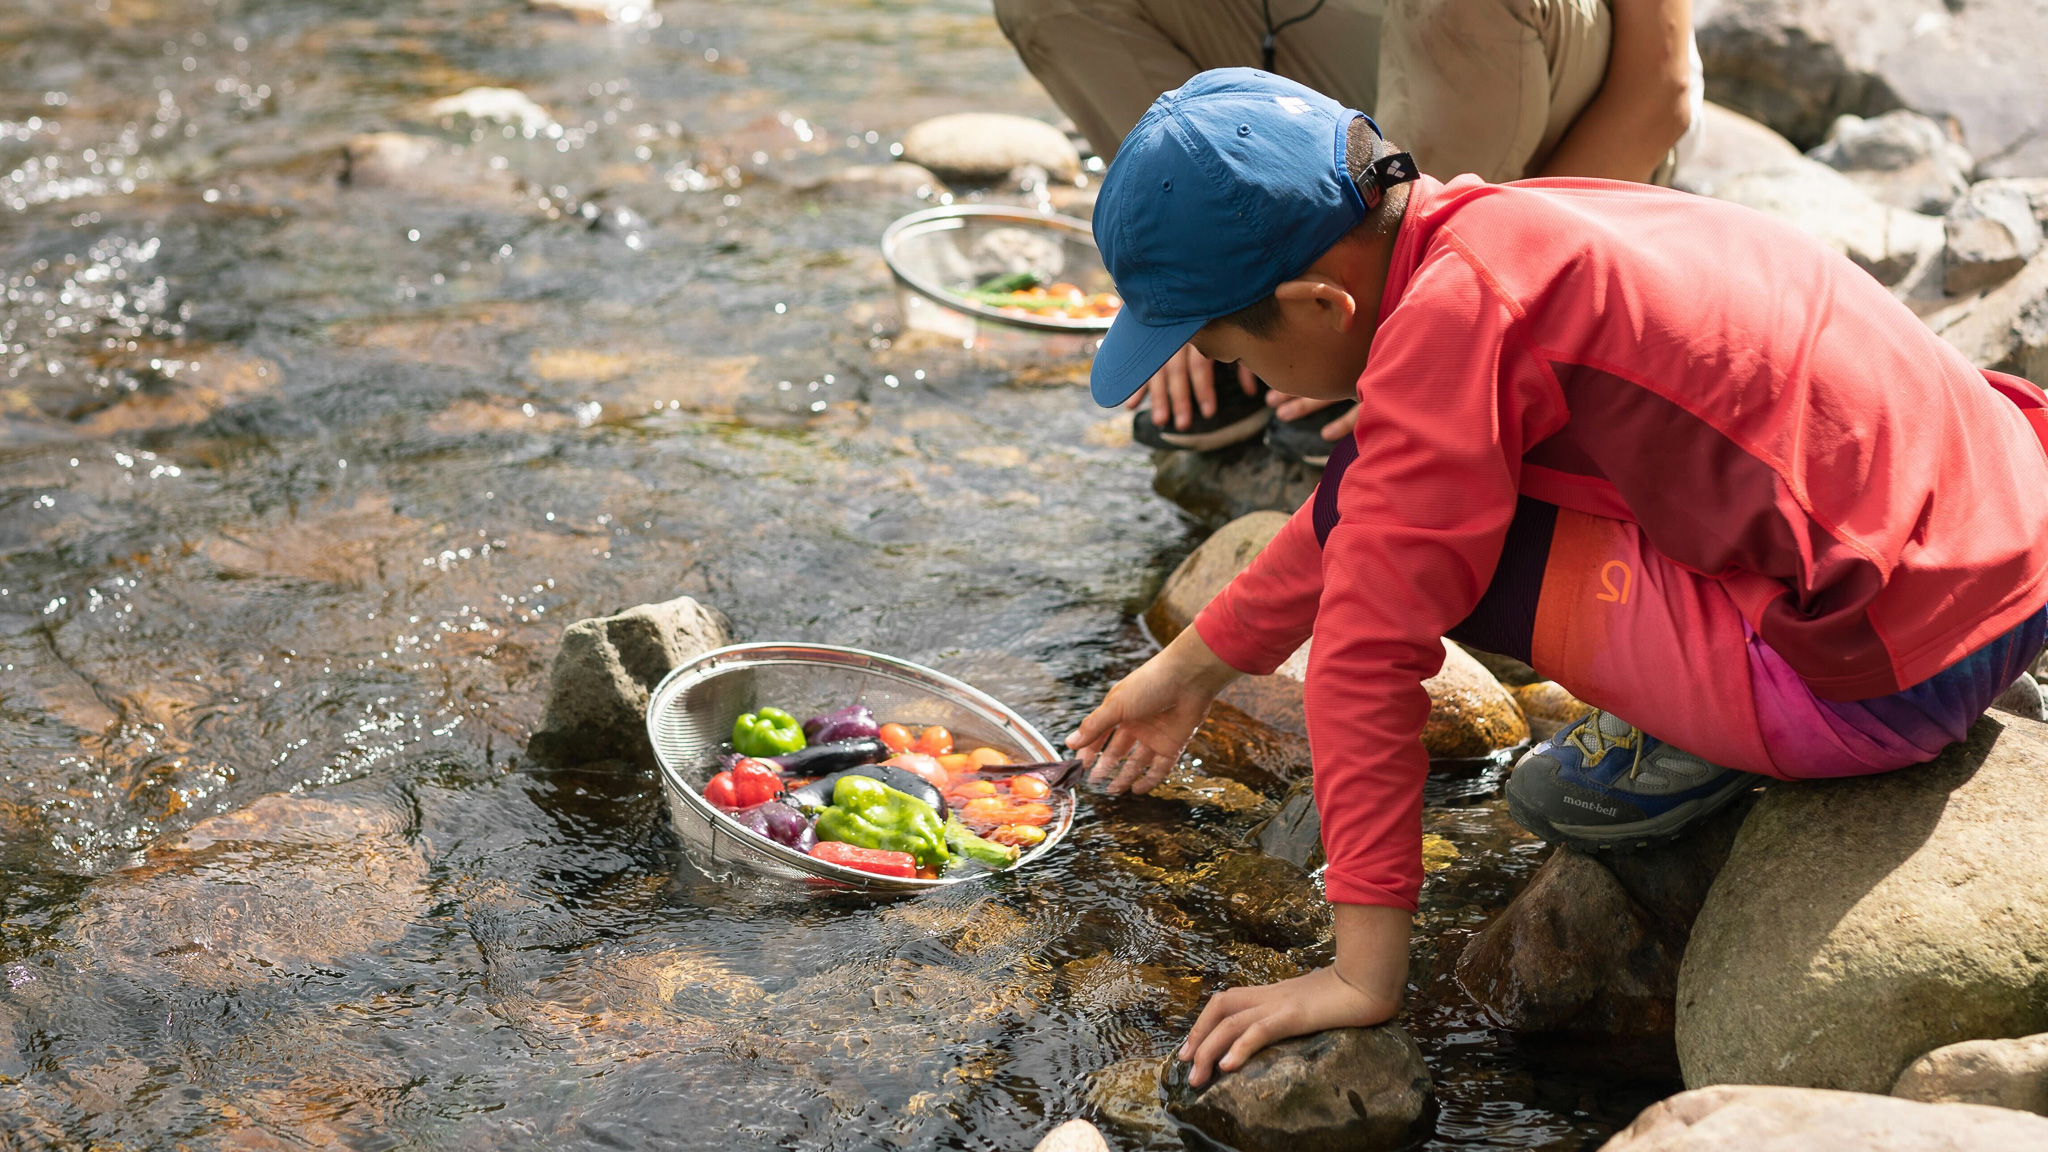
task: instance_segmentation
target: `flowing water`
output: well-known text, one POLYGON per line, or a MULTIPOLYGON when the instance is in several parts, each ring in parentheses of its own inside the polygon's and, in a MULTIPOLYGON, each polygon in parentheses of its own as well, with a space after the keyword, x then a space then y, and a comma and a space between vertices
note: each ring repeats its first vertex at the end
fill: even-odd
MULTIPOLYGON (((1187 892, 1187 880, 1272 804, 1086 800, 1075 838, 1037 873, 887 904, 709 884, 680 858, 651 775, 622 765, 550 770, 523 757, 559 629, 577 618, 689 593, 729 613, 738 636, 852 643, 942 665, 995 692, 1056 733, 1150 648, 1133 617, 1199 530, 1149 491, 1149 465, 1075 384, 1084 366, 981 354, 901 331, 874 238, 915 199, 804 190, 846 164, 881 162, 910 123, 962 107, 1056 115, 975 2, 662 3, 584 24, 504 0, 7 0, 0 13, 0 994, 0 1142, 31 1147, 865 1147, 1021 1149, 1070 1114, 1098 1116, 1120 1148, 1180 1146, 1124 1085, 1139 1060, 1169 1051, 1208 991, 1320 958, 1263 944, 1187 892), (437 160, 380 182, 370 162, 340 181, 350 137, 394 129, 439 142, 437 160), (525 92, 510 121, 426 114, 432 101, 481 85, 525 92), (211 815, 240 810, 261 835, 140 856, 211 815)), ((1484 803, 1430 810, 1460 861, 1432 877, 1410 1020, 1438 1077, 1440 1147, 1589 1147, 1670 1085, 1558 1070, 1487 1026, 1435 964, 1527 877, 1537 849, 1484 803)))

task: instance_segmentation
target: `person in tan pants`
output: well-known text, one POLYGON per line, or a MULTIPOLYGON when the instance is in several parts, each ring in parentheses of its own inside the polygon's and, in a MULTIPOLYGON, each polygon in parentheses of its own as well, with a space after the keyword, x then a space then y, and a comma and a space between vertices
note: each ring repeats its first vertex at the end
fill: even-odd
MULTIPOLYGON (((994 0, 995 18, 1027 67, 1106 161, 1156 97, 1208 68, 1265 67, 1373 116, 1389 138, 1401 141, 1423 171, 1444 181, 1469 171, 1495 183, 1537 176, 1580 176, 1667 183, 1678 143, 1695 119, 1700 84, 1691 36, 1690 0, 994 0)), ((1213 367, 1190 348, 1182 350, 1131 402, 1149 401, 1161 430, 1217 413, 1213 367)), ((1280 420, 1304 418, 1327 403, 1271 394, 1280 420)), ((1325 441, 1350 433, 1349 413, 1324 425, 1325 441)), ((1246 394, 1255 392, 1249 373, 1239 372, 1246 394)))

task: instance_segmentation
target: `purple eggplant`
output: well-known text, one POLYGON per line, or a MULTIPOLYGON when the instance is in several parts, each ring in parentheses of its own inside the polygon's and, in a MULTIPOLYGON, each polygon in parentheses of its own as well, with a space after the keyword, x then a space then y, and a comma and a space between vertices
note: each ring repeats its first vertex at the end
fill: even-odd
MULTIPOLYGON (((811 776, 830 773, 865 764, 873 764, 889 757, 891 753, 879 739, 868 737, 813 744, 797 751, 777 756, 754 758, 774 765, 786 775, 811 776)), ((731 753, 720 756, 721 767, 728 770, 744 757, 731 753)))
POLYGON ((876 738, 879 733, 879 725, 870 709, 863 705, 854 704, 830 713, 814 716, 804 721, 802 727, 808 743, 815 745, 860 738, 876 738))
POLYGON ((820 808, 830 804, 835 785, 842 775, 859 775, 875 779, 887 786, 923 801, 932 806, 942 819, 950 809, 941 793, 923 778, 894 766, 882 764, 861 765, 825 776, 786 794, 787 802, 805 808, 820 808))
POLYGON ((733 818, 756 834, 774 842, 801 852, 807 852, 816 840, 811 820, 792 807, 779 801, 771 801, 732 813, 733 818))

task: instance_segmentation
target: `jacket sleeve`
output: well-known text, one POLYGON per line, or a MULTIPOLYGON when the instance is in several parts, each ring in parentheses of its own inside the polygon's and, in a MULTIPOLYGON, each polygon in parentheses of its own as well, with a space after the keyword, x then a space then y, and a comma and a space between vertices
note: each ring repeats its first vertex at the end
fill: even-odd
POLYGON ((1513 314, 1457 251, 1446 244, 1423 261, 1393 312, 1384 317, 1359 386, 1358 459, 1344 472, 1337 494, 1337 519, 1321 548, 1321 587, 1306 680, 1306 710, 1314 767, 1314 787, 1327 857, 1326 892, 1331 902, 1416 907, 1422 882, 1420 813, 1427 760, 1419 739, 1432 705, 1421 683, 1441 669, 1443 634, 1470 614, 1492 578, 1514 512, 1522 451, 1523 415, 1515 410, 1517 388, 1503 377, 1504 358, 1525 376, 1532 358, 1503 351, 1514 333, 1513 314))

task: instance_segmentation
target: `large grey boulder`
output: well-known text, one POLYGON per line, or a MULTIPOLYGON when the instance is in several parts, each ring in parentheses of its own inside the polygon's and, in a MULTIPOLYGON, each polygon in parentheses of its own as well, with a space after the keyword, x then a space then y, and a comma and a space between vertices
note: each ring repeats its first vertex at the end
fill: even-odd
POLYGON ((1919 1058, 1903 1072, 1891 1091, 1895 1097, 1931 1102, 1954 1102, 1989 1105, 2048 1115, 2048 1033, 2018 1038, 1967 1041, 1938 1048, 1919 1058))
POLYGON ((1799 149, 1774 129, 1731 109, 1707 101, 1702 110, 1703 122, 1698 146, 1683 158, 1673 176, 1673 187, 1703 195, 1714 196, 1719 186, 1741 175, 1795 166, 1802 156, 1799 149))
POLYGON ((1968 190, 1974 161, 1967 150, 1954 140, 1940 123, 1912 111, 1898 109, 1870 119, 1848 114, 1837 118, 1823 143, 1810 152, 1812 158, 1840 171, 1883 203, 1912 212, 1942 214, 1968 190))
POLYGON ((1850 1092, 1780 1087, 1720 1086, 1686 1092, 1652 1105, 1602 1147, 1602 1152, 2023 1152, 2048 1147, 2048 1120, 2014 1111, 1967 1104, 1928 1104, 1850 1092))
POLYGON ((945 179, 971 183, 989 183, 1006 179, 1013 170, 1033 164, 1056 178, 1071 182, 1080 171, 1081 159, 1071 140, 1054 125, 1027 117, 999 113, 965 112, 941 116, 915 125, 902 137, 902 160, 921 165, 945 179))
POLYGON ((1830 167, 1802 156, 1782 167, 1740 174, 1715 186, 1714 196, 1762 211, 1815 237, 1851 260, 1886 286, 1901 284, 1918 267, 1936 258, 1944 245, 1942 220, 1882 204, 1847 177, 1830 167))
POLYGON ((2048 382, 2048 252, 2041 252, 2018 273, 1988 291, 1927 314, 1925 322, 1977 366, 2018 375, 2038 383, 2048 382))
POLYGON ((687 596, 661 603, 638 606, 614 616, 580 620, 566 628, 550 672, 550 691, 541 722, 528 746, 535 755, 561 763, 577 764, 609 758, 642 759, 652 752, 644 728, 649 691, 672 669, 710 650, 731 643, 729 624, 721 613, 687 596))
POLYGON ((1200 1090, 1186 1082, 1186 1065, 1176 1063, 1166 1072, 1167 1111, 1211 1140, 1247 1152, 1385 1152, 1411 1146, 1427 1136, 1436 1114, 1433 1086, 1419 1048, 1406 1031, 1391 1023, 1372 1027, 1335 1029, 1277 1043, 1261 1051, 1235 1072, 1219 1074, 1200 1090))
POLYGON ((1697 38, 1706 69, 1708 97, 1763 121, 1804 147, 1818 145, 1837 116, 1847 113, 1870 117, 1901 107, 1959 124, 1963 143, 1977 159, 1979 176, 2048 175, 2048 75, 2039 66, 2039 46, 2048 40, 2048 7, 2028 0, 1980 0, 1952 4, 1939 0, 1702 0, 1694 9, 1697 38))
POLYGON ((1694 926, 1677 982, 1676 1043, 1687 1086, 1748 1083, 1888 1092, 1905 1066, 1934 1048, 1966 1040, 2048 1032, 2048 805, 2048 725, 2004 716, 1979 720, 1966 738, 1929 764, 1872 777, 1773 784, 1748 816, 1694 926))
POLYGON ((2042 248, 2042 229, 2023 181, 1989 180, 1976 185, 1950 207, 1945 217, 1944 288, 1950 294, 1967 293, 2002 282, 2021 270, 2042 248))

